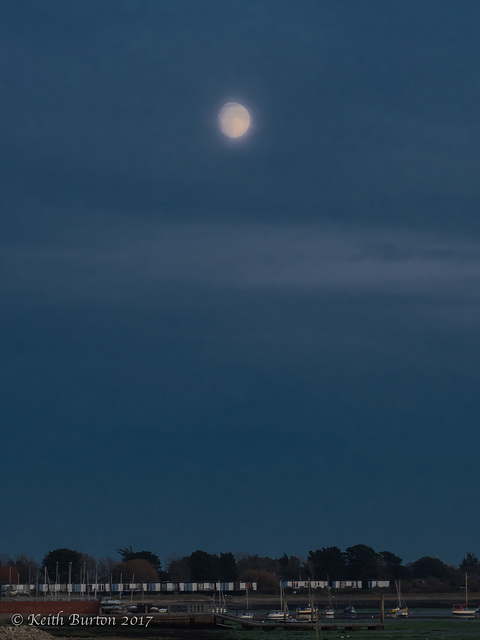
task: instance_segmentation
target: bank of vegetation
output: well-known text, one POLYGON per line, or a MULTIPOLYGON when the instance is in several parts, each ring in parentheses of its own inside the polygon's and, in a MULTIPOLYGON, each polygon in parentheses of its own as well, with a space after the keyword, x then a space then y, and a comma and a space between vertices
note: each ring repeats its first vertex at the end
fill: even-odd
POLYGON ((447 564, 437 557, 424 556, 411 563, 404 563, 401 557, 390 551, 376 551, 371 547, 364 544, 358 544, 342 550, 335 546, 310 550, 305 558, 284 553, 280 558, 231 552, 213 553, 197 550, 186 556, 168 559, 164 567, 158 555, 151 551, 135 551, 131 546, 116 550, 117 557, 107 557, 96 559, 89 554, 66 548, 50 550, 39 563, 26 555, 11 557, 4 553, 0 558, 0 584, 33 584, 44 581, 46 576, 51 583, 134 582, 151 583, 166 581, 177 582, 236 582, 241 581, 257 583, 258 593, 277 594, 280 581, 305 581, 312 580, 343 581, 390 581, 392 588, 396 580, 402 580, 403 590, 412 593, 438 593, 455 592, 465 584, 465 573, 469 574, 469 592, 480 592, 480 564, 476 554, 468 552, 458 567, 447 564))

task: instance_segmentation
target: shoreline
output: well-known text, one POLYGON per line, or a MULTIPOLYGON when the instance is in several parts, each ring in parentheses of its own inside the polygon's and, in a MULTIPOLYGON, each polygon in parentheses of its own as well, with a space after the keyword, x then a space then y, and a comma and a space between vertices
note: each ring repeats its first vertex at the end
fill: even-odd
MULTIPOLYGON (((395 606, 397 599, 396 594, 391 592, 386 593, 379 591, 373 592, 340 592, 332 593, 333 602, 338 608, 346 606, 351 603, 357 606, 370 608, 381 607, 382 597, 385 607, 395 606)), ((401 596, 411 608, 431 608, 450 607, 458 603, 463 602, 464 596, 463 592, 451 592, 447 593, 406 593, 401 596)), ((149 604, 170 605, 175 607, 184 606, 190 603, 201 603, 212 602, 213 595, 187 593, 140 597, 129 598, 129 596, 121 598, 123 604, 149 604)), ((278 608, 280 603, 280 595, 264 594, 257 593, 248 595, 248 607, 253 610, 258 610, 266 608, 278 608)), ((58 603, 59 608, 68 601, 62 599, 52 600, 21 598, 1 598, 0 602, 14 605, 21 602, 24 607, 27 602, 39 602, 58 603)), ((228 608, 239 609, 247 609, 247 600, 244 594, 237 595, 225 595, 225 602, 228 608)), ((306 604, 310 598, 308 592, 300 594, 285 594, 284 599, 290 606, 297 606, 306 604)), ((321 606, 328 601, 328 593, 314 591, 312 595, 316 604, 321 606)), ((469 600, 472 606, 480 604, 480 593, 469 594, 469 600)), ((95 599, 79 599, 75 602, 94 603, 95 599)), ((214 601, 219 602, 217 593, 214 601)))
MULTIPOLYGON (((397 597, 395 593, 376 593, 372 594, 358 593, 340 593, 332 594, 334 605, 341 607, 347 606, 351 603, 359 607, 381 607, 382 596, 386 607, 395 606, 397 602, 397 597)), ((458 593, 402 594, 402 599, 406 601, 408 606, 414 608, 450 608, 455 604, 464 601, 464 593, 458 593)), ((249 605, 251 609, 270 607, 279 607, 279 596, 257 595, 253 597, 249 596, 249 605)), ((293 605, 300 605, 308 602, 308 594, 285 595, 286 602, 293 605)), ((246 603, 245 596, 230 596, 226 598, 227 605, 244 608, 246 603)), ((328 594, 318 594, 314 593, 313 598, 317 604, 328 603, 328 594)), ((470 604, 480 603, 480 594, 471 594, 469 598, 470 604)))

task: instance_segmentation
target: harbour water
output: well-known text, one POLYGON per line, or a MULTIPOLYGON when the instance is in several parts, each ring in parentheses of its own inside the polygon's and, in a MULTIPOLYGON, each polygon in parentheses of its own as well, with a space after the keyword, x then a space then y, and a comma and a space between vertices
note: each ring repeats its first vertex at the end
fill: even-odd
MULTIPOLYGON (((86 640, 97 640, 104 638, 110 640, 270 640, 480 640, 480 619, 465 620, 453 619, 449 610, 437 609, 414 609, 409 617, 405 619, 386 618, 384 630, 371 631, 365 630, 347 631, 339 629, 302 631, 294 629, 282 630, 250 630, 221 628, 215 629, 139 629, 124 635, 113 630, 102 630, 92 635, 92 630, 85 629, 81 635, 86 640)), ((71 635, 64 628, 57 633, 64 638, 71 635)), ((369 611, 360 611, 360 616, 368 616, 369 611)), ((378 610, 375 614, 378 620, 378 610)))

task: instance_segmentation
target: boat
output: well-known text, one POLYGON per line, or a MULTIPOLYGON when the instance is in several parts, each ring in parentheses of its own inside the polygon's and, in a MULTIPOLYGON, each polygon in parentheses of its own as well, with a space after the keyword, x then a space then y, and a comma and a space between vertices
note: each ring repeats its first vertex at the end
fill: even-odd
POLYGON ((109 598, 108 597, 106 598, 102 598, 100 602, 101 606, 116 605, 122 605, 122 601, 121 600, 109 598))
POLYGON ((333 618, 335 615, 335 610, 334 612, 332 597, 331 592, 331 588, 332 587, 328 586, 328 593, 329 601, 328 605, 324 611, 324 616, 327 618, 333 618))
POLYGON ((352 604, 351 604, 344 608, 343 617, 349 619, 355 619, 357 616, 356 610, 352 604))
POLYGON ((241 618, 245 620, 253 620, 254 617, 252 612, 249 611, 248 589, 248 585, 247 583, 245 587, 246 599, 246 611, 241 612, 239 616, 241 618))
POLYGON ((267 614, 266 619, 271 620, 284 620, 286 617, 286 613, 282 610, 275 610, 277 611, 272 611, 267 614))
POLYGON ((297 608, 296 611, 297 616, 306 616, 311 617, 317 614, 318 612, 318 608, 314 607, 311 606, 313 605, 305 605, 307 606, 297 608))
POLYGON ((272 611, 267 614, 266 619, 271 620, 282 620, 286 621, 290 617, 287 604, 284 595, 283 588, 280 583, 280 609, 278 610, 272 611))
POLYGON ((302 618, 308 618, 313 621, 318 618, 318 608, 314 606, 314 601, 312 593, 311 584, 311 579, 309 585, 309 604, 302 607, 297 607, 296 612, 297 617, 302 618))
POLYGON ((400 580, 395 580, 395 584, 397 592, 397 606, 391 610, 391 615, 398 617, 408 617, 408 608, 405 602, 402 597, 401 592, 401 584, 400 580))
POLYGON ((466 618, 473 618, 480 615, 480 607, 474 608, 468 605, 468 587, 467 574, 465 571, 465 603, 453 605, 452 613, 455 617, 466 618))
POLYGON ((126 605, 120 600, 109 598, 103 598, 100 602, 101 611, 105 614, 115 614, 125 613, 126 609, 126 605))
POLYGON ((474 609, 466 604, 453 604, 452 615, 457 616, 455 617, 471 618, 475 617, 480 614, 480 607, 475 609, 474 609))

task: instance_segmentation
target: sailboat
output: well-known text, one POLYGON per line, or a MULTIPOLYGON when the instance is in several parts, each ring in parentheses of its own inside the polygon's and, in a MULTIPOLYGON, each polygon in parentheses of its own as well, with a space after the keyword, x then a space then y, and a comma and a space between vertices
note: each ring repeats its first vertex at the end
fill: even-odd
POLYGON ((253 613, 249 611, 248 590, 248 584, 247 582, 245 586, 246 600, 246 611, 243 611, 239 616, 243 619, 253 620, 253 613))
POLYGON ((298 607, 296 610, 297 617, 305 619, 307 617, 314 621, 318 616, 318 609, 314 605, 312 594, 311 585, 311 579, 309 585, 309 604, 303 607, 298 607))
POLYGON ((453 606, 452 615, 463 618, 472 618, 480 614, 480 607, 475 608, 469 607, 468 602, 468 593, 467 574, 465 571, 465 604, 454 604, 453 606))
POLYGON ((408 617, 408 608, 405 603, 401 595, 401 587, 400 580, 395 580, 395 584, 397 592, 397 596, 398 602, 396 607, 391 610, 391 614, 396 617, 408 617))
POLYGON ((334 612, 332 597, 331 592, 331 588, 332 587, 328 586, 328 592, 329 602, 324 612, 325 617, 328 618, 333 618, 335 615, 335 610, 334 612))
POLYGON ((280 610, 273 611, 267 614, 266 619, 271 620, 287 620, 288 616, 289 616, 288 607, 285 599, 282 585, 280 584, 280 610))

